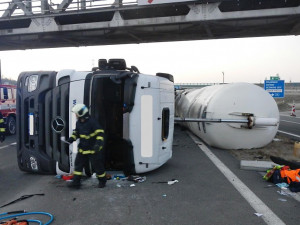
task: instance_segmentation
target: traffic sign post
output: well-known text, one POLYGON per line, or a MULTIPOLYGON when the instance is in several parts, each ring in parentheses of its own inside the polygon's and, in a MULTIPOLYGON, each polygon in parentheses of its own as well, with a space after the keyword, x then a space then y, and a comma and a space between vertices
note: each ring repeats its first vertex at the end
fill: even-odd
POLYGON ((264 83, 264 89, 268 92, 269 92, 272 97, 275 98, 284 98, 284 94, 285 86, 284 80, 265 80, 264 83))

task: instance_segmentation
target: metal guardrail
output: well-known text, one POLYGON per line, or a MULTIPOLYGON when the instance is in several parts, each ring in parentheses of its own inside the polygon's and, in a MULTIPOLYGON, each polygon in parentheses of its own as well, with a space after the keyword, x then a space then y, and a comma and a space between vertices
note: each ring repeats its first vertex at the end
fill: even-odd
MULTIPOLYGON (((199 88, 207 86, 220 85, 223 83, 175 83, 174 86, 180 88, 199 88)), ((300 90, 300 82, 286 82, 285 85, 285 91, 288 92, 298 92, 296 91, 300 90)), ((262 83, 255 83, 255 85, 259 86, 263 88, 264 88, 264 84, 262 83)))
POLYGON ((72 11, 77 11, 102 8, 115 7, 125 6, 132 5, 137 5, 138 0, 7 0, 0 2, 0 18, 7 18, 15 16, 27 16, 36 15, 43 14, 41 15, 48 14, 56 14, 61 12, 72 11))

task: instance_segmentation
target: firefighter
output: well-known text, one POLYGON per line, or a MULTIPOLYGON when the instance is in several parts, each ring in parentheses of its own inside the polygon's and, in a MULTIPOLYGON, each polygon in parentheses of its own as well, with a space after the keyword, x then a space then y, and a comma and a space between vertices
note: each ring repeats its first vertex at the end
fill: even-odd
POLYGON ((5 128, 4 121, 1 111, 0 114, 0 142, 4 142, 5 138, 5 128))
POLYGON ((104 188, 106 183, 106 175, 104 165, 104 151, 103 147, 104 139, 104 131, 97 121, 90 117, 88 112, 88 108, 83 104, 77 104, 72 108, 72 112, 76 114, 77 121, 76 123, 76 127, 71 136, 68 140, 69 143, 71 143, 79 138, 80 141, 78 145, 78 153, 75 160, 75 167, 73 180, 68 185, 69 187, 74 188, 80 188, 80 182, 83 172, 82 174, 83 169, 90 159, 90 161, 93 169, 96 173, 97 177, 99 181, 98 188, 104 188))

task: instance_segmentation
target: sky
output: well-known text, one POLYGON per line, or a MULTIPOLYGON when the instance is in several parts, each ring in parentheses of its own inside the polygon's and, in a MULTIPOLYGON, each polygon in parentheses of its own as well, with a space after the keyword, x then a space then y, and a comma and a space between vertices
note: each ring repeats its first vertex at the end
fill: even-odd
POLYGON ((62 69, 74 69, 80 71, 90 71, 92 67, 97 66, 98 59, 125 58, 128 68, 132 65, 136 66, 141 73, 154 75, 158 72, 171 73, 174 77, 175 83, 223 83, 223 71, 225 83, 241 82, 258 83, 263 83, 265 79, 278 74, 283 81, 288 82, 300 82, 300 36, 281 36, 276 37, 246 38, 192 41, 118 45, 44 49, 26 50, 0 51, 1 68, 3 77, 17 80, 19 74, 24 71, 54 70, 58 71, 62 69))

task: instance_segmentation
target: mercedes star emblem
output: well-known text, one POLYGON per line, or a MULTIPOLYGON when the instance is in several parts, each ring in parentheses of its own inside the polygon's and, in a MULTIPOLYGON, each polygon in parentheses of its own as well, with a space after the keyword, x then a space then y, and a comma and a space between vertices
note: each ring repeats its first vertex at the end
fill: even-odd
POLYGON ((60 117, 56 117, 52 122, 52 129, 57 133, 61 133, 65 126, 65 124, 64 120, 60 117))

